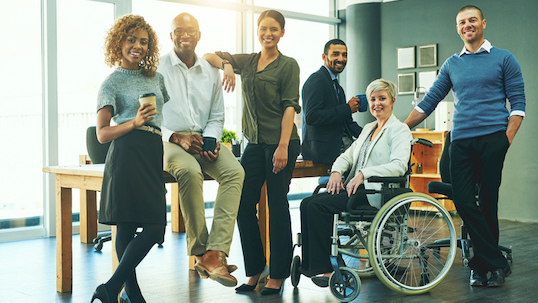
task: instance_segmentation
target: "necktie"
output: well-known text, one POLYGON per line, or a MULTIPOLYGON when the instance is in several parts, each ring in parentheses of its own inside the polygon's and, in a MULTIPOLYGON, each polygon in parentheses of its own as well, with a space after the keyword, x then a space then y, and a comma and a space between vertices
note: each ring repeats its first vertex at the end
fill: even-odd
POLYGON ((339 94, 339 87, 338 80, 336 79, 333 80, 333 84, 336 94, 338 100, 339 94))

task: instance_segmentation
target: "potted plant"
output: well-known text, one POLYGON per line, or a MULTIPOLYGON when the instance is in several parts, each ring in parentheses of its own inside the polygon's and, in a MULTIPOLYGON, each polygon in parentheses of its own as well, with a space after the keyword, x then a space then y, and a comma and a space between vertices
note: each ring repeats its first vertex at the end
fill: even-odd
POLYGON ((238 141, 237 134, 235 131, 228 130, 225 128, 224 127, 221 140, 221 144, 222 143, 227 146, 231 151, 232 147, 232 144, 237 144, 238 141))
POLYGON ((240 157, 241 153, 241 143, 238 138, 237 136, 237 132, 229 130, 228 130, 224 128, 221 140, 221 144, 222 143, 228 147, 236 157, 240 157))

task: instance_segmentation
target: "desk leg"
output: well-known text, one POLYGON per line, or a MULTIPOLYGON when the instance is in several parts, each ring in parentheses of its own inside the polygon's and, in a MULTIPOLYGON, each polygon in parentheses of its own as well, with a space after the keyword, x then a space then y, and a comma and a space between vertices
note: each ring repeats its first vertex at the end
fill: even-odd
POLYGON ((68 292, 72 291, 72 196, 72 192, 71 188, 64 188, 60 187, 60 180, 58 176, 56 178, 56 250, 57 280, 57 292, 68 292))
POLYGON ((171 214, 172 232, 185 232, 185 223, 182 214, 179 201, 179 191, 177 182, 173 182, 175 183, 171 183, 171 214))
POLYGON ((97 219, 96 192, 94 191, 81 189, 80 192, 80 239, 82 243, 92 243, 94 238, 96 238, 97 234, 97 219))
POLYGON ((269 215, 267 201, 267 191, 266 184, 265 182, 262 188, 260 198, 258 206, 258 220, 259 224, 260 234, 264 248, 266 260, 269 260, 270 252, 269 229, 269 215))

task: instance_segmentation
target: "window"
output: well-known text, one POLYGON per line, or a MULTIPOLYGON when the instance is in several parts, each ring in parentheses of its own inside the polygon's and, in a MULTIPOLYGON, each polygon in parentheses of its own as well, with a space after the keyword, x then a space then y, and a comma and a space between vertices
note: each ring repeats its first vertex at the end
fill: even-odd
MULTIPOLYGON (((73 165, 78 164, 78 156, 87 154, 85 136, 87 127, 96 124, 97 94, 101 84, 113 70, 107 67, 104 61, 103 47, 106 33, 114 23, 114 6, 107 3, 83 0, 57 0, 58 56, 58 97, 59 165, 73 165)), ((78 207, 78 203, 73 203, 73 208, 78 207)))
POLYGON ((0 56, 3 60, 3 71, 0 75, 3 96, 0 100, 1 107, 0 118, 2 125, 0 129, 0 138, 2 138, 2 147, 0 151, 0 216, 0 232, 12 228, 27 226, 42 226, 43 218, 43 175, 41 171, 42 167, 42 109, 41 16, 41 7, 39 1, 29 0, 12 1, 8 4, 3 4, 0 13, 0 25, 2 29, 0 36, 4 47, 0 48, 0 56))
POLYGON ((331 6, 335 2, 331 0, 318 0, 314 1, 310 0, 292 0, 294 1, 286 0, 254 0, 254 5, 264 7, 270 7, 279 10, 293 11, 307 14, 311 14, 323 16, 332 16, 334 13, 331 6))

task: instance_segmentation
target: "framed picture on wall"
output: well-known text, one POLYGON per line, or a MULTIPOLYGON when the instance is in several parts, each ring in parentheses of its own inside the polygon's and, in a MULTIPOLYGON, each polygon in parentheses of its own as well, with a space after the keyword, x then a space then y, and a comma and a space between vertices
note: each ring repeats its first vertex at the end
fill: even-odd
POLYGON ((413 68, 415 68, 415 46, 409 46, 411 47, 407 47, 397 48, 397 61, 398 69, 413 68))
POLYGON ((424 88, 428 92, 436 79, 438 72, 437 70, 432 70, 430 71, 422 71, 418 72, 418 83, 417 87, 424 88))
POLYGON ((418 66, 421 67, 428 67, 437 66, 437 44, 430 44, 426 45, 422 45, 418 47, 418 66))
POLYGON ((413 72, 411 73, 402 73, 398 74, 398 93, 399 95, 408 94, 413 94, 415 90, 415 73, 413 72))

